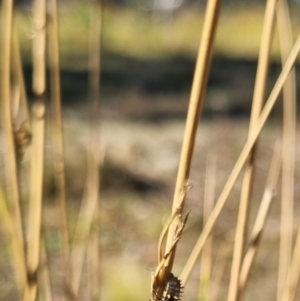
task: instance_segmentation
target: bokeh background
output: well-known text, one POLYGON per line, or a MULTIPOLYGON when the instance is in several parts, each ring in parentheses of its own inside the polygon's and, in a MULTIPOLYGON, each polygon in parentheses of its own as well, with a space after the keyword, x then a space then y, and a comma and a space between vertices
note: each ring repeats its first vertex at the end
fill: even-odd
MULTIPOLYGON (((99 135, 105 147, 105 156, 101 176, 99 233, 101 256, 101 288, 103 300, 118 301, 147 300, 150 296, 150 270, 157 266, 157 247, 159 235, 170 212, 190 92, 202 27, 206 1, 179 0, 104 1, 101 52, 100 126, 99 135)), ((188 224, 178 248, 175 271, 179 273, 202 228, 202 219, 205 173, 207 158, 215 158, 217 165, 216 197, 219 194, 247 138, 249 120, 264 11, 265 1, 227 1, 223 3, 215 44, 215 50, 210 73, 203 114, 198 133, 191 177, 192 188, 188 196, 187 207, 191 212, 188 224)), ((60 1, 59 2, 59 26, 63 112, 66 158, 67 204, 70 229, 73 234, 84 189, 86 171, 86 146, 88 142, 88 60, 89 28, 91 20, 91 7, 88 1, 60 1)), ((279 196, 274 203, 250 281, 245 300, 274 300, 276 293, 279 233, 279 196)), ((44 192, 43 224, 49 257, 54 300, 58 300, 62 293, 60 262, 60 246, 57 231, 57 218, 50 142, 46 142, 46 166, 44 192)), ((230 274, 230 264, 241 182, 240 177, 214 232, 213 256, 225 264, 218 290, 218 300, 225 300, 230 274)), ((275 141, 281 133, 282 107, 279 101, 262 135, 259 145, 253 200, 254 208, 249 217, 253 221, 262 195, 275 141)), ((32 80, 31 49, 32 29, 31 25, 32 9, 30 1, 14 1, 28 96, 32 98, 32 80)), ((17 300, 13 284, 13 276, 5 249, 0 247, 0 300, 17 300)), ((276 29, 270 65, 268 89, 272 87, 281 69, 277 34, 276 29)), ((184 299, 192 301, 198 298, 198 272, 196 268, 185 290, 184 299)), ((300 27, 300 1, 290 1, 293 28, 296 35, 300 27)), ((295 225, 299 220, 299 205, 300 187, 295 187, 295 225)), ((83 278, 80 299, 84 301, 87 282, 83 278)), ((299 147, 296 158, 296 184, 299 179, 299 147)), ((296 91, 300 92, 300 80, 296 91)))

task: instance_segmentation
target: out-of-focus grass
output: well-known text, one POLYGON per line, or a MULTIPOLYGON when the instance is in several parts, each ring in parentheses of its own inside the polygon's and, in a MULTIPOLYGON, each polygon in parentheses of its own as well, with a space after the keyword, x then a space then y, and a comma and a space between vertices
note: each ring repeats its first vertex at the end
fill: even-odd
MULTIPOLYGON (((104 51, 111 51, 116 53, 144 59, 148 59, 178 54, 195 55, 198 49, 203 20, 204 9, 199 7, 182 9, 173 16, 154 14, 141 10, 129 8, 106 7, 104 13, 103 46, 104 51)), ((264 13, 264 6, 244 6, 228 8, 222 11, 215 47, 217 53, 228 56, 252 58, 257 57, 264 13)), ((85 68, 87 63, 90 14, 90 9, 88 5, 81 5, 77 5, 62 7, 60 11, 59 27, 60 35, 62 62, 65 67, 85 68)), ((18 12, 18 26, 21 39, 21 44, 26 58, 30 59, 30 38, 34 33, 34 29, 30 27, 30 12, 18 12)), ((279 46, 276 38, 273 49, 273 56, 279 57, 279 46)), ((299 26, 300 20, 295 17, 293 23, 295 28, 299 26)), ((296 6, 295 10, 300 9, 296 6)))

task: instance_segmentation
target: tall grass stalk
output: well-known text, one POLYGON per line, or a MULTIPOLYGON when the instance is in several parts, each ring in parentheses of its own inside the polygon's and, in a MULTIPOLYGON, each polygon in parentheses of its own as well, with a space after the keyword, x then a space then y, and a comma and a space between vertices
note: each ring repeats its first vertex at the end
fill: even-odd
MULTIPOLYGON (((101 44, 103 13, 103 8, 102 1, 98 0, 92 3, 91 8, 91 19, 89 43, 89 86, 90 108, 90 147, 92 147, 93 139, 96 139, 97 146, 96 149, 100 152, 100 142, 95 131, 99 129, 99 119, 100 115, 99 113, 100 83, 101 61, 101 44)), ((88 249, 88 264, 90 295, 90 300, 100 300, 100 272, 99 234, 99 202, 95 209, 93 224, 91 228, 88 249)))
MULTIPOLYGON (((213 238, 212 234, 207 240, 203 250, 201 258, 200 279, 199 290, 200 288, 199 300, 202 301, 210 300, 210 285, 211 281, 212 261, 213 238)), ((203 206, 203 226, 204 226, 213 208, 214 204, 215 195, 216 177, 216 157, 212 155, 208 155, 207 159, 206 168, 205 188, 205 192, 203 206)))
POLYGON ((19 242, 18 245, 22 247, 24 243, 19 198, 18 173, 16 150, 14 142, 12 118, 11 112, 12 108, 11 84, 10 80, 11 74, 11 68, 10 64, 11 60, 12 26, 13 8, 13 0, 4 0, 2 3, 1 30, 1 90, 1 116, 5 145, 5 157, 4 161, 5 163, 6 191, 9 209, 13 218, 16 235, 19 242))
POLYGON ((297 40, 291 51, 287 60, 264 107, 258 119, 257 126, 250 137, 249 136, 239 157, 231 173, 228 178, 226 183, 209 218, 200 236, 197 241, 195 246, 181 274, 181 278, 184 284, 186 282, 195 263, 206 241, 226 202, 233 186, 245 163, 249 154, 270 114, 270 113, 276 102, 287 77, 293 66, 296 60, 300 50, 300 34, 297 40))
POLYGON ((288 273, 287 279, 283 288, 283 291, 282 296, 280 300, 283 301, 290 301, 295 300, 295 296, 298 286, 297 286, 299 281, 300 271, 300 251, 299 253, 300 247, 300 227, 299 227, 295 245, 294 247, 293 254, 289 268, 288 273))
MULTIPOLYGON (((212 0, 207 3, 201 40, 199 48, 198 55, 190 99, 185 131, 183 141, 179 166, 173 200, 172 213, 178 212, 179 214, 183 211, 185 195, 182 200, 182 198, 189 176, 197 129, 200 112, 201 111, 205 94, 212 54, 213 44, 215 36, 221 5, 221 0, 212 0)), ((174 247, 173 252, 171 252, 169 257, 166 261, 158 276, 158 287, 164 287, 165 278, 172 270, 176 247, 174 247)), ((176 231, 176 223, 172 222, 168 231, 165 254, 169 252, 172 247, 175 233, 176 231)), ((158 298, 162 292, 158 290, 158 298)))
POLYGON ((42 102, 37 102, 33 105, 32 118, 32 144, 31 149, 30 172, 29 212, 28 223, 27 248, 27 262, 28 284, 28 291, 25 296, 25 301, 33 301, 36 299, 37 289, 37 276, 40 259, 39 254, 40 256, 41 240, 40 242, 41 230, 42 205, 44 162, 44 146, 45 124, 45 104, 42 102))
MULTIPOLYGON (((232 265, 228 297, 228 301, 233 301, 238 300, 238 285, 241 265, 244 252, 244 247, 246 239, 247 228, 252 186, 253 178, 256 144, 255 144, 250 154, 246 165, 241 192, 241 196, 236 230, 232 265)), ((259 55, 257 71, 255 83, 249 129, 249 136, 251 136, 257 124, 257 120, 262 110, 265 93, 270 56, 270 52, 273 36, 276 7, 277 0, 268 0, 266 6, 259 55)))
POLYGON ((25 293, 24 301, 35 301, 37 294, 37 288, 38 282, 37 271, 40 260, 40 246, 42 203, 44 163, 44 147, 45 125, 45 109, 46 111, 45 100, 46 75, 45 68, 46 30, 46 4, 44 0, 35 0, 33 8, 33 21, 34 35, 32 52, 33 58, 33 92, 35 97, 35 101, 32 108, 32 123, 31 127, 32 133, 32 141, 30 157, 29 207, 27 245, 27 262, 28 284, 28 289, 25 293))
POLYGON ((63 256, 65 265, 67 264, 67 260, 69 253, 69 236, 68 223, 66 209, 66 194, 65 171, 65 160, 63 136, 63 125, 62 118, 61 97, 60 70, 59 48, 58 27, 58 21, 57 0, 49 0, 48 21, 49 44, 50 52, 49 50, 50 83, 51 93, 52 115, 51 113, 52 121, 52 134, 54 154, 54 158, 53 162, 54 166, 54 175, 57 198, 58 213, 60 217, 60 224, 59 226, 62 245, 63 256))
POLYGON ((8 209, 7 205, 7 201, 5 198, 2 186, 0 186, 0 217, 1 225, 3 228, 6 239, 7 239, 8 253, 10 255, 11 259, 14 269, 14 273, 17 286, 20 297, 21 299, 26 286, 27 280, 24 252, 17 235, 16 235, 14 222, 8 209))
POLYGON ((214 301, 219 300, 221 299, 220 292, 225 274, 226 274, 227 267, 229 264, 229 258, 231 257, 232 249, 231 247, 229 248, 225 246, 225 247, 220 248, 214 261, 210 286, 210 301, 214 301))
POLYGON ((90 233, 90 234, 87 253, 88 263, 88 272, 89 278, 88 276, 89 281, 88 286, 89 284, 89 290, 90 300, 95 301, 100 299, 100 262, 99 255, 100 257, 99 250, 99 239, 98 237, 99 235, 97 219, 98 215, 99 215, 96 208, 95 216, 90 233))
MULTIPOLYGON (((283 146, 282 183, 280 236, 280 244, 278 277, 277 292, 277 300, 280 301, 282 296, 283 288, 287 277, 291 259, 293 227, 294 184, 295 158, 296 123, 296 78, 295 69, 292 69, 287 79, 283 88, 283 146)), ((277 8, 277 21, 281 54, 282 65, 284 65, 287 59, 289 51, 292 47, 293 42, 291 24, 291 20, 288 6, 285 0, 279 0, 277 8)))
POLYGON ((244 292, 248 279, 249 273, 258 250, 264 228, 269 211, 275 194, 277 182, 282 162, 282 157, 280 151, 279 143, 278 141, 276 147, 275 145, 272 161, 270 166, 269 173, 264 192, 263 196, 257 215, 250 238, 250 242, 245 254, 241 267, 241 271, 240 275, 239 282, 238 298, 240 298, 244 292))
POLYGON ((16 22, 15 19, 13 24, 12 51, 12 66, 13 76, 18 87, 19 87, 20 93, 20 110, 19 117, 23 125, 29 132, 30 130, 30 117, 27 98, 25 84, 24 76, 22 66, 22 61, 19 43, 19 40, 16 26, 16 22))
POLYGON ((93 222, 96 206, 97 208, 99 185, 99 177, 100 157, 99 159, 100 152, 94 147, 88 149, 88 166, 86 184, 83 200, 81 206, 75 231, 73 243, 70 255, 69 267, 67 273, 66 282, 67 298, 72 299, 76 299, 78 296, 80 283, 87 246, 89 239, 90 230, 93 222))
POLYGON ((48 260, 44 237, 41 238, 40 259, 40 265, 38 271, 38 283, 40 300, 47 301, 52 301, 52 294, 50 282, 50 274, 48 266, 48 260))

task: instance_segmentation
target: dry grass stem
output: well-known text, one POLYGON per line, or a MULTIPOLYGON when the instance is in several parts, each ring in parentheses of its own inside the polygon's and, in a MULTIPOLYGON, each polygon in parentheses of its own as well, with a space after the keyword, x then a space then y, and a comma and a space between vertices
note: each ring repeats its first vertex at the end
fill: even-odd
POLYGON ((275 194, 277 182, 282 162, 282 158, 279 149, 279 143, 277 142, 270 167, 269 173, 265 189, 263 196, 257 215, 251 235, 249 245, 247 249, 242 263, 240 276, 239 281, 239 286, 238 297, 240 298, 244 291, 246 286, 250 270, 256 255, 260 242, 265 224, 267 216, 275 194))
POLYGON ((26 286, 27 280, 24 252, 17 235, 16 235, 14 223, 7 207, 7 201, 5 198, 2 186, 0 186, 0 216, 1 226, 3 227, 4 233, 7 239, 7 244, 9 252, 7 253, 11 256, 11 260, 14 268, 15 277, 19 293, 21 297, 26 286))
POLYGON ((223 255, 224 251, 223 248, 221 254, 218 255, 220 256, 216 256, 216 260, 215 261, 211 279, 210 288, 210 293, 209 297, 210 297, 209 301, 219 300, 221 299, 220 295, 220 291, 222 286, 222 282, 226 271, 227 266, 229 263, 229 257, 227 253, 227 251, 225 251, 225 256, 224 253, 223 255))
POLYGON ((37 290, 37 271, 39 264, 40 244, 41 224, 42 204, 43 182, 44 156, 44 146, 45 124, 45 106, 43 102, 37 102, 33 105, 32 116, 32 142, 31 151, 30 174, 30 190, 28 226, 27 243, 27 263, 28 283, 29 287, 24 299, 27 301, 35 301, 37 290))
MULTIPOLYGON (((295 156, 296 124, 296 78, 295 69, 292 69, 287 79, 283 88, 283 146, 282 181, 281 221, 280 226, 279 270, 278 271, 277 300, 280 301, 281 299, 283 288, 287 275, 290 264, 292 247, 293 223, 294 184, 295 156)), ((277 8, 277 20, 281 54, 282 65, 284 65, 287 59, 289 51, 291 50, 293 42, 291 24, 291 20, 288 6, 285 0, 279 0, 277 8)))
MULTIPOLYGON (((151 300, 155 300, 161 298, 158 296, 162 296, 165 289, 166 282, 162 285, 159 278, 159 275, 169 257, 174 251, 181 237, 185 226, 188 219, 189 212, 182 221, 182 216, 179 210, 173 214, 168 221, 163 231, 164 234, 160 236, 159 249, 159 263, 156 269, 152 274, 151 281, 151 296, 152 296, 151 300), (176 225, 175 231, 171 247, 167 253, 165 253, 163 257, 161 257, 163 253, 160 249, 162 246, 162 242, 172 222, 176 225)), ((183 191, 181 198, 182 202, 186 194, 183 191)))
MULTIPOLYGON (((247 162, 241 191, 241 196, 236 230, 232 264, 230 282, 229 286, 228 301, 233 301, 238 300, 238 284, 242 260, 244 253, 244 248, 246 237, 251 194, 253 178, 255 154, 255 145, 254 145, 247 162)), ((277 0, 268 0, 266 7, 260 47, 258 65, 255 83, 249 130, 249 136, 251 136, 254 129, 255 129, 257 120, 261 112, 265 96, 265 92, 271 45, 272 41, 276 6, 277 0)))
POLYGON ((10 63, 11 59, 11 52, 12 22, 13 0, 4 0, 2 3, 1 30, 1 49, 2 47, 1 56, 1 116, 4 135, 5 151, 5 166, 6 188, 9 209, 12 215, 16 234, 19 241, 19 245, 23 247, 23 243, 24 241, 23 236, 21 216, 19 200, 18 171, 16 153, 15 142, 14 144, 13 128, 11 112, 12 108, 11 85, 10 79, 11 75, 10 63))
POLYGON ((101 0, 96 0, 92 3, 91 10, 92 10, 91 17, 91 23, 89 43, 89 85, 90 103, 91 101, 90 108, 91 112, 90 115, 92 123, 91 127, 93 128, 93 125, 98 125, 99 113, 99 104, 100 80, 101 58, 101 46, 102 24, 102 11, 103 9, 101 0))
MULTIPOLYGON (((96 143, 100 143, 96 137, 97 133, 94 132, 99 129, 99 113, 100 83, 101 61, 101 46, 102 24, 102 13, 103 9, 102 5, 102 1, 98 0, 92 3, 91 8, 91 19, 89 43, 89 86, 90 108, 90 140, 91 148, 93 139, 96 139, 96 143)), ((99 224, 98 226, 99 217, 100 203, 96 204, 92 227, 90 233, 88 249, 88 262, 90 297, 91 300, 100 300, 100 278, 99 241, 98 234, 99 224)), ((100 144, 95 148, 100 149, 100 144)))
MULTIPOLYGON (((199 117, 204 98, 211 60, 213 44, 221 5, 221 0, 213 0, 208 2, 204 20, 204 24, 194 77, 190 99, 185 131, 182 147, 180 160, 173 201, 172 213, 176 212, 179 208, 178 204, 181 202, 180 196, 188 180, 194 146, 199 117)), ((167 275, 171 272, 175 255, 176 247, 173 250, 161 271, 158 278, 158 286, 163 289, 167 275)), ((169 253, 173 243, 174 234, 176 230, 176 226, 175 223, 170 225, 168 233, 165 251, 165 254, 169 253)), ((184 203, 180 207, 180 211, 182 212, 184 203)), ((158 297, 162 297, 159 294, 158 297)))
POLYGON ((69 236, 68 223, 66 209, 66 194, 65 171, 65 158, 63 140, 63 124, 62 119, 61 96, 60 73, 59 45, 58 34, 58 21, 57 0, 50 0, 49 5, 48 20, 49 44, 50 52, 49 50, 50 72, 51 95, 52 111, 52 135, 54 147, 54 175, 57 197, 58 213, 60 217, 60 224, 59 226, 64 260, 66 265, 69 252, 69 236))
MULTIPOLYGON (((100 293, 99 272, 100 268, 99 255, 99 238, 98 240, 99 233, 98 229, 95 225, 93 226, 92 226, 89 239, 88 250, 88 262, 89 282, 90 300, 94 301, 99 300, 100 300, 100 293)), ((94 216, 94 225, 96 218, 94 216)))
POLYGON ((86 185, 82 203, 80 210, 75 232, 72 249, 71 249, 69 266, 66 281, 66 287, 68 298, 72 300, 78 298, 79 287, 88 240, 90 231, 93 222, 96 206, 97 208, 99 185, 99 176, 100 160, 99 156, 100 154, 99 150, 92 146, 88 151, 88 167, 86 185))
MULTIPOLYGON (((186 184, 181 192, 180 199, 181 200, 179 204, 178 205, 178 210, 169 217, 160 235, 158 245, 158 262, 161 263, 164 259, 166 256, 166 254, 170 255, 170 250, 169 252, 165 254, 164 251, 163 243, 166 238, 169 229, 172 223, 175 221, 177 225, 176 226, 176 233, 179 226, 179 229, 182 225, 181 216, 181 207, 185 199, 186 195, 191 187, 189 184, 186 184)), ((173 239, 171 248, 174 248, 174 241, 177 236, 175 232, 173 239)))
POLYGON ((38 269, 38 277, 39 295, 39 299, 43 301, 52 301, 52 295, 50 281, 50 275, 48 267, 48 262, 45 244, 45 242, 43 238, 41 239, 40 258, 40 265, 38 269))
POLYGON ((248 156, 260 133, 279 95, 287 77, 293 66, 296 60, 300 50, 300 34, 283 68, 267 101, 257 122, 257 126, 250 137, 248 137, 247 141, 228 179, 206 224, 181 274, 181 278, 184 284, 186 282, 195 263, 203 247, 205 242, 209 235, 223 208, 234 184, 246 161, 248 156))
POLYGON ((20 111, 18 112, 19 118, 22 124, 26 127, 29 132, 30 130, 30 117, 27 98, 24 78, 21 55, 20 50, 18 35, 15 22, 14 22, 13 26, 12 49, 12 65, 13 77, 20 91, 20 111))
POLYGON ((287 280, 283 288, 283 291, 281 301, 291 301, 295 300, 295 295, 298 287, 297 286, 299 281, 300 269, 300 251, 299 253, 300 247, 300 226, 298 232, 298 233, 291 261, 288 272, 287 280))
MULTIPOLYGON (((207 240, 202 252, 200 274, 200 282, 199 286, 200 290, 200 300, 207 301, 205 300, 210 300, 210 285, 211 281, 212 261, 212 256, 213 238, 211 235, 207 240)), ((213 208, 214 204, 215 195, 216 177, 216 157, 211 155, 207 157, 206 169, 205 188, 205 192, 203 206, 203 226, 204 226, 213 208)))
POLYGON ((45 56, 46 42, 46 5, 45 0, 34 0, 34 4, 33 9, 34 13, 33 18, 33 29, 34 35, 32 48, 33 58, 33 91, 37 97, 41 97, 44 94, 46 85, 46 76, 45 72, 46 68, 45 56))
POLYGON ((37 294, 37 271, 40 260, 40 243, 41 225, 42 203, 43 181, 44 157, 45 116, 45 107, 44 96, 46 84, 45 77, 46 21, 46 4, 44 0, 35 0, 33 10, 33 25, 34 29, 33 50, 33 90, 36 99, 32 109, 32 123, 31 127, 32 133, 32 141, 30 157, 30 172, 29 195, 29 212, 28 223, 27 246, 27 258, 28 290, 25 291, 24 301, 35 301, 37 294))

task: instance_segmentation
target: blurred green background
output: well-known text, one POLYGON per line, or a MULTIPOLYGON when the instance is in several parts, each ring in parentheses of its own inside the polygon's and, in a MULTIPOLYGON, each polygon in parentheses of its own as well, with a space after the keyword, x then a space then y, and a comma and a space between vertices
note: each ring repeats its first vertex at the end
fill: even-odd
MULTIPOLYGON (((157 1, 106 1, 104 7, 101 58, 101 130, 99 134, 107 148, 102 173, 100 227, 103 300, 126 301, 150 299, 150 269, 155 269, 157 262, 157 246, 159 235, 170 211, 189 96, 202 27, 206 1, 177 1, 172 9, 161 8, 157 1), (159 5, 154 11, 153 4, 159 5)), ((193 186, 186 206, 193 211, 179 248, 176 260, 175 273, 180 271, 202 228, 202 213, 206 159, 213 151, 218 165, 216 195, 220 192, 246 140, 264 11, 263 1, 224 1, 215 44, 215 50, 204 109, 204 121, 200 126, 191 176, 193 186)), ((73 232, 85 182, 88 108, 88 68, 89 28, 91 20, 91 8, 88 2, 78 1, 60 1, 59 22, 64 128, 65 133, 68 210, 70 225, 73 232)), ((245 300, 273 300, 276 294, 276 273, 278 236, 273 227, 278 227, 279 203, 277 199, 265 233, 262 250, 259 254, 245 300)), ((59 261, 60 247, 58 242, 51 154, 47 154, 45 192, 44 223, 51 267, 52 279, 55 296, 60 296, 61 292, 59 261)), ((239 179, 214 233, 216 238, 214 256, 228 263, 223 277, 219 300, 225 300, 230 270, 230 246, 232 246, 241 178, 239 179)), ((277 105, 265 131, 259 149, 258 168, 253 199, 255 210, 260 201, 274 143, 280 130, 281 105, 277 105)), ((31 26, 31 16, 30 3, 20 3, 15 12, 20 40, 28 95, 32 97, 31 82, 31 43, 34 30, 31 26)), ((279 49, 277 34, 275 29, 275 40, 272 50, 269 77, 269 90, 280 72, 279 49)), ((15 300, 14 292, 10 285, 12 276, 0 277, 0 300, 15 300)), ((198 271, 194 272, 183 299, 193 301, 198 297, 198 271)), ((290 1, 295 37, 300 27, 300 3, 290 1)), ((0 258, 1 269, 9 272, 9 266, 3 249, 0 258)), ((84 300, 84 294, 87 284, 84 279, 80 300, 84 300)), ((51 151, 51 144, 47 141, 47 149, 51 151)), ((299 93, 300 83, 298 79, 297 88, 299 93)))

